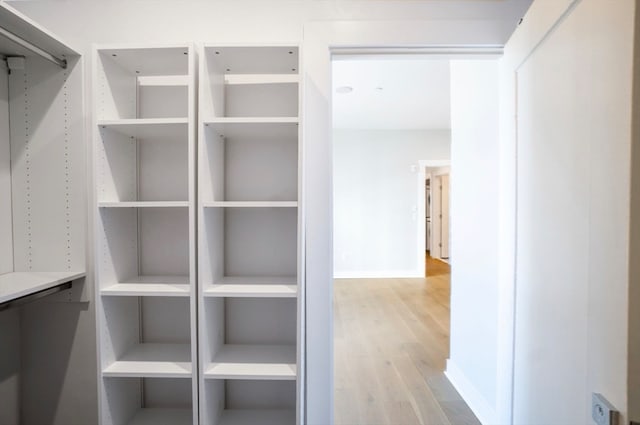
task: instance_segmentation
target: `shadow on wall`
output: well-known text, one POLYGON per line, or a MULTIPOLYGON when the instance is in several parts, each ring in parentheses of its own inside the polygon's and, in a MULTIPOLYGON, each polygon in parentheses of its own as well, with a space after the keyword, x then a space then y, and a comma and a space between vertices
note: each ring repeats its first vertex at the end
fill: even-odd
POLYGON ((79 303, 57 302, 44 299, 24 306, 20 311, 20 352, 22 352, 20 370, 20 424, 29 425, 61 424, 78 425, 97 422, 97 390, 96 373, 85 373, 89 370, 96 371, 95 341, 88 341, 78 344, 75 340, 81 335, 93 337, 93 333, 82 332, 78 329, 81 322, 81 315, 94 314, 89 309, 89 303, 79 303), (77 391, 64 391, 65 397, 73 397, 74 411, 58 412, 60 404, 70 404, 62 400, 63 388, 77 388, 77 391), (74 343, 86 351, 74 352, 74 343), (86 362, 93 364, 87 368, 86 362))
POLYGON ((20 320, 19 309, 0 312, 0 398, 2 406, 0 410, 0 424, 15 425, 19 424, 19 402, 20 380, 20 320))

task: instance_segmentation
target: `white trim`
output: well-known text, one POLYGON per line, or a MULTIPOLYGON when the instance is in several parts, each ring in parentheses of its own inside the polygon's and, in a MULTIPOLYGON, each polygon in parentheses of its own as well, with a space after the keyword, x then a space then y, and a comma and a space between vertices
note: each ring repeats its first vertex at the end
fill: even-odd
POLYGON ((333 275, 335 279, 353 279, 376 278, 424 278, 424 269, 420 270, 371 270, 345 271, 337 272, 333 275))
POLYGON ((448 358, 445 373, 445 375, 483 425, 498 424, 497 412, 471 383, 457 365, 448 358))

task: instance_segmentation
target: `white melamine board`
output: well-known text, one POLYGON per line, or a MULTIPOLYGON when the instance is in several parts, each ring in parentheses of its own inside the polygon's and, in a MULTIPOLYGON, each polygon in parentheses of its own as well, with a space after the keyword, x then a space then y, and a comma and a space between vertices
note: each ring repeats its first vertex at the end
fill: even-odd
POLYGON ((123 282, 103 287, 101 291, 101 295, 112 296, 161 296, 184 297, 190 296, 191 290, 188 276, 137 276, 125 279, 123 282))
POLYGON ((140 302, 141 314, 140 318, 142 327, 141 332, 141 341, 145 343, 167 343, 188 344, 190 341, 190 332, 191 328, 190 317, 189 300, 183 297, 143 297, 140 302))
POLYGON ((0 64, 0 201, 0 244, 0 273, 6 273, 13 270, 13 238, 12 221, 11 166, 10 143, 9 120, 9 106, 8 77, 3 65, 4 64, 0 64))
MULTIPOLYGON (((296 299, 292 298, 225 298, 224 308, 225 312, 224 320, 225 344, 288 344, 295 345, 296 339, 296 299)), ((207 302, 213 300, 209 298, 207 302)))
POLYGON ((102 380, 99 385, 101 390, 100 393, 102 404, 110 407, 107 409, 101 409, 100 412, 101 423, 105 424, 122 425, 128 425, 131 420, 143 404, 142 396, 143 392, 142 383, 143 380, 138 378, 110 378, 102 380))
POLYGON ((185 201, 145 201, 137 202, 132 201, 128 202, 99 202, 98 205, 101 208, 184 208, 189 206, 189 202, 185 201))
MULTIPOLYGON (((224 209, 224 276, 272 276, 295 275, 297 268, 297 210, 290 208, 268 208, 264 209, 244 208, 224 209)), ((207 217, 212 211, 205 211, 207 217)))
POLYGON ((9 77, 11 127, 12 206, 13 210, 14 271, 85 271, 86 181, 85 152, 83 129, 82 67, 77 58, 70 58, 68 69, 63 69, 39 57, 27 57, 24 70, 13 70, 9 77))
POLYGON ((124 279, 138 274, 138 268, 137 210, 132 208, 100 208, 97 223, 96 221, 97 239, 97 256, 99 266, 97 280, 98 288, 119 282, 124 279))
POLYGON ((160 284, 148 283, 140 284, 128 283, 126 284, 117 284, 106 287, 101 292, 102 295, 109 296, 152 296, 175 297, 190 297, 190 285, 170 284, 160 284))
POLYGON ((296 349, 294 345, 223 345, 212 361, 206 368, 204 373, 205 378, 226 379, 245 379, 296 380, 296 349))
POLYGON ((205 45, 204 51, 207 58, 221 73, 245 74, 295 74, 298 72, 299 50, 297 46, 223 46, 205 45))
POLYGON ((274 138, 297 138, 298 132, 296 127, 299 122, 298 116, 288 117, 269 117, 261 116, 259 117, 227 117, 205 118, 204 124, 208 126, 213 126, 220 136, 227 138, 248 137, 257 137, 269 139, 274 138))
MULTIPOLYGON (((226 74, 224 77, 224 81, 225 85, 268 85, 291 84, 297 84, 300 82, 300 78, 298 74, 226 74)), ((297 105, 297 100, 295 102, 297 105)))
POLYGON ((99 201, 133 201, 137 199, 137 164, 136 143, 131 138, 120 133, 108 130, 101 130, 99 136, 101 140, 94 144, 94 149, 96 161, 96 196, 99 201))
POLYGON ((169 139, 178 142, 186 143, 188 118, 176 117, 178 118, 151 118, 107 120, 99 120, 98 125, 101 129, 106 130, 114 131, 133 138, 157 140, 164 140, 169 139))
POLYGON ((105 377, 163 377, 190 378, 192 374, 191 355, 191 351, 188 344, 159 344, 147 343, 145 344, 136 344, 130 348, 127 352, 116 361, 105 368, 101 374, 105 377))
POLYGON ((54 287, 60 284, 78 279, 85 276, 85 272, 11 272, 13 273, 0 274, 0 303, 9 301, 41 291, 54 287))
POLYGON ((189 167, 189 148, 186 141, 166 140, 147 140, 138 143, 138 199, 147 201, 176 200, 185 201, 190 199, 189 182, 190 178, 189 167))
POLYGON ((294 117, 298 116, 298 84, 294 83, 280 84, 234 84, 225 86, 224 109, 224 117, 294 117))
POLYGON ((101 55, 95 55, 94 60, 96 81, 94 82, 95 104, 95 115, 94 119, 98 120, 123 119, 131 119, 137 117, 137 105, 136 76, 120 66, 116 63, 101 55))
POLYGON ((216 202, 203 202, 203 207, 206 208, 277 208, 295 208, 299 205, 297 201, 220 201, 216 202))
POLYGON ((99 323, 104 325, 99 329, 100 341, 100 360, 99 369, 102 370, 119 359, 134 345, 140 343, 139 300, 133 297, 107 297, 109 298, 96 297, 101 307, 97 310, 99 323))
MULTIPOLYGON (((189 104, 188 99, 189 89, 188 85, 172 85, 168 84, 162 85, 142 85, 138 84, 138 99, 137 97, 138 109, 137 115, 139 119, 187 117, 189 104)), ((151 79, 157 77, 147 77, 151 79)))
MULTIPOLYGON (((286 409, 286 410, 295 409, 296 381, 290 380, 235 380, 230 380, 224 381, 225 399, 225 408, 231 410, 275 409, 277 410, 286 409)), ((208 380, 207 385, 215 384, 218 381, 212 380, 208 380)))
POLYGON ((152 47, 142 46, 120 47, 101 47, 99 51, 103 61, 113 61, 133 75, 148 76, 169 75, 186 75, 189 69, 188 56, 189 47, 186 45, 177 45, 173 47, 152 47))
POLYGON ((262 298, 293 298, 297 296, 297 290, 296 279, 294 276, 288 277, 243 277, 236 276, 232 277, 224 277, 218 280, 214 284, 206 285, 203 290, 204 297, 239 297, 262 298))
POLYGON ((137 82, 140 87, 172 87, 185 86, 185 87, 189 85, 190 79, 187 75, 158 75, 156 76, 142 76, 138 77, 137 82))
POLYGON ((238 201, 297 201, 298 187, 298 146, 295 141, 284 139, 272 140, 267 143, 252 139, 237 139, 231 142, 226 142, 225 151, 224 187, 225 199, 213 199, 215 200, 238 201))
POLYGON ((145 408, 192 408, 194 401, 191 385, 191 380, 178 378, 146 378, 142 380, 142 390, 144 394, 143 404, 145 408))
POLYGON ((139 226, 138 230, 139 246, 139 267, 141 275, 188 275, 190 270, 189 229, 189 211, 184 208, 145 208, 138 210, 139 226))
POLYGON ((294 425, 296 422, 295 410, 275 409, 260 409, 252 410, 248 409, 246 410, 224 410, 219 420, 218 425, 253 425, 257 424, 266 425, 294 425))
POLYGON ((163 424, 170 425, 188 425, 192 424, 192 413, 191 409, 179 409, 157 408, 145 408, 138 411, 128 425, 159 425, 163 424))
MULTIPOLYGON (((48 52, 57 56, 77 56, 80 54, 69 47, 56 36, 51 33, 26 16, 4 3, 0 3, 0 26, 10 32, 19 37, 48 52)), ((32 55, 32 53, 16 46, 14 50, 0 50, 0 52, 6 55, 32 55)), ((0 46, 10 48, 14 47, 7 43, 0 44, 0 46)))

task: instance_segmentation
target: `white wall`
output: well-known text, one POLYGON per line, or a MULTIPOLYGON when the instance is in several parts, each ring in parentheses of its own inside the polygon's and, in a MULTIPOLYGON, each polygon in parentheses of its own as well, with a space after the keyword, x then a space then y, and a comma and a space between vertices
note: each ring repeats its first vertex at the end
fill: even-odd
MULTIPOLYGON (((120 42, 155 43, 182 41, 251 42, 303 42, 304 94, 304 165, 306 222, 307 342, 307 416, 309 424, 325 425, 333 421, 332 348, 332 218, 331 69, 330 46, 354 46, 494 45, 504 43, 531 1, 527 0, 509 2, 481 1, 422 2, 370 1, 329 2, 321 1, 211 1, 98 1, 70 0, 17 2, 12 4, 86 54, 90 53, 90 43, 120 42)), ((92 414, 93 405, 58 403, 58 412, 72 413, 80 408, 82 415, 92 414)), ((94 315, 92 304, 87 317, 80 320, 84 334, 80 344, 90 351, 93 347, 86 344, 94 315)), ((78 391, 95 395, 97 385, 93 384, 64 386, 63 392, 68 395, 78 391)), ((88 376, 96 372, 83 364, 75 368, 75 373, 88 376)), ((91 130, 91 117, 87 115, 87 130, 91 130)), ((87 105, 91 105, 91 95, 87 93, 87 105)))
POLYGON ((627 423, 627 353, 629 286, 629 213, 634 0, 605 1, 599 0, 563 1, 547 0, 536 2, 506 48, 503 68, 505 101, 503 110, 504 136, 501 150, 505 158, 517 159, 515 168, 505 168, 503 178, 517 181, 510 199, 516 205, 514 226, 515 285, 511 276, 511 288, 515 301, 515 350, 513 423, 520 424, 590 423, 590 398, 592 392, 600 392, 624 414, 620 423, 627 423))
POLYGON ((336 278, 355 277, 424 277, 424 264, 418 260, 419 221, 425 218, 418 216, 418 192, 420 188, 418 178, 418 160, 448 160, 450 156, 450 130, 333 130, 334 162, 334 274, 336 278))
POLYGON ((497 414, 498 330, 498 215, 499 73, 498 60, 451 61, 452 138, 450 196, 452 277, 451 275, 451 322, 450 357, 447 364, 447 375, 483 423, 495 423, 497 414))

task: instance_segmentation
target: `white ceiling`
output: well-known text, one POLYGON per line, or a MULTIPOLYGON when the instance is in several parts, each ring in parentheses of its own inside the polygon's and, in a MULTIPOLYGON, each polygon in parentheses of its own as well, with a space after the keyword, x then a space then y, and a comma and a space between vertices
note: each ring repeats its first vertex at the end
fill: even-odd
POLYGON ((338 60, 333 61, 333 118, 334 128, 352 129, 450 129, 450 81, 448 60, 424 59, 382 59, 338 60), (335 89, 345 86, 352 87, 353 91, 345 94, 337 93, 335 89))

